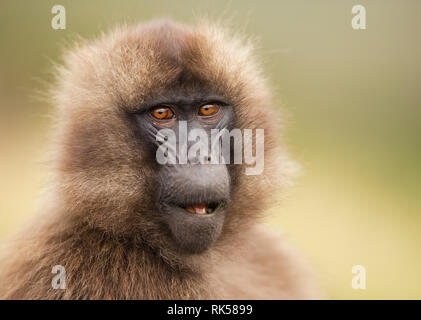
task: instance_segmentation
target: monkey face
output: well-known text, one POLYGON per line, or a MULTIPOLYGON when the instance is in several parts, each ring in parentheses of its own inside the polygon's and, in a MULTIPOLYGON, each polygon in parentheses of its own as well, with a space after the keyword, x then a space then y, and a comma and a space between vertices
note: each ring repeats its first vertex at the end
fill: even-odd
MULTIPOLYGON (((186 91, 186 89, 161 94, 159 100, 152 99, 139 111, 134 113, 135 123, 142 141, 144 150, 149 153, 149 159, 153 159, 157 154, 157 135, 160 129, 172 130, 175 138, 174 143, 167 152, 175 151, 173 162, 157 166, 156 193, 156 207, 178 246, 183 250, 192 253, 199 253, 208 248, 218 237, 222 230, 225 214, 225 209, 230 200, 230 191, 232 172, 226 163, 211 163, 211 157, 207 151, 205 155, 198 153, 187 153, 197 142, 193 139, 188 139, 189 133, 199 130, 210 138, 212 130, 219 128, 230 129, 234 124, 234 112, 232 107, 225 99, 214 94, 203 94, 204 89, 193 88, 186 91), (186 150, 185 155, 178 154, 186 150)), ((211 141, 207 140, 204 146, 207 150, 211 141)))
POLYGON ((54 96, 59 108, 58 112, 57 163, 58 183, 57 190, 66 210, 65 217, 87 227, 99 229, 119 240, 140 242, 172 259, 183 254, 192 255, 223 244, 234 244, 233 238, 248 226, 248 222, 258 216, 269 197, 280 183, 285 184, 293 165, 279 150, 277 120, 272 111, 269 93, 247 45, 232 39, 222 31, 203 24, 196 29, 165 22, 160 22, 115 31, 110 35, 72 51, 65 57, 66 65, 59 70, 58 87, 54 96), (188 158, 186 162, 179 161, 183 154, 179 149, 194 147, 194 141, 188 140, 185 146, 179 142, 183 140, 182 128, 190 132, 199 129, 208 134, 215 129, 264 129, 264 170, 261 175, 250 176, 244 175, 244 165, 230 163, 208 164, 214 158, 200 159, 188 158), (158 133, 166 129, 175 132, 177 154, 174 163, 161 164, 157 157, 160 146, 158 133))

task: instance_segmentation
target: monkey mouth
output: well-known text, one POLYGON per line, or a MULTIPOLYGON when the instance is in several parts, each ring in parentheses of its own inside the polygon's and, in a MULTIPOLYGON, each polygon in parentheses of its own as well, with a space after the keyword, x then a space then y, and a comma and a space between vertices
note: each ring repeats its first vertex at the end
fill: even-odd
POLYGON ((193 214, 204 215, 209 215, 214 213, 223 206, 223 202, 214 202, 212 203, 202 203, 184 206, 180 206, 180 207, 193 214))
POLYGON ((226 214, 225 207, 228 200, 214 199, 204 202, 202 197, 199 201, 187 201, 182 203, 178 202, 160 202, 160 211, 162 214, 162 218, 169 228, 173 238, 179 247, 184 251, 192 254, 196 254, 204 251, 211 246, 214 241, 218 238, 222 230, 226 214))
POLYGON ((221 210, 222 210, 225 205, 225 201, 220 201, 218 202, 203 203, 187 204, 166 204, 166 206, 178 208, 183 209, 183 211, 187 212, 194 215, 204 216, 208 215, 212 215, 221 210))

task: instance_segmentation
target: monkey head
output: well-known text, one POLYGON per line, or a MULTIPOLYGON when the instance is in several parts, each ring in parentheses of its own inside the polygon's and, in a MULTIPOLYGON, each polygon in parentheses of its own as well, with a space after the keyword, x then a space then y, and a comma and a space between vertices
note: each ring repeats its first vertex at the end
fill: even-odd
MULTIPOLYGON (((66 209, 62 216, 68 221, 101 230, 120 241, 130 240, 146 245, 167 258, 173 254, 188 256, 199 254, 230 242, 258 216, 267 201, 267 195, 275 193, 276 187, 286 182, 293 165, 279 148, 277 120, 265 82, 255 62, 250 45, 246 41, 231 38, 223 29, 204 23, 192 28, 165 21, 118 29, 93 42, 82 43, 65 55, 65 63, 58 71, 58 85, 54 92, 55 103, 58 107, 56 124, 58 129, 56 167, 58 178, 56 190, 66 209), (200 129, 208 133, 213 129, 264 129, 264 171, 258 175, 244 175, 244 164, 212 164, 205 161, 169 164, 158 164, 156 156, 159 145, 156 137, 159 130, 170 129, 175 132, 179 142, 182 124, 187 130, 200 129)), ((193 143, 188 140, 187 148, 193 143)), ((181 148, 178 141, 175 148, 181 148)))

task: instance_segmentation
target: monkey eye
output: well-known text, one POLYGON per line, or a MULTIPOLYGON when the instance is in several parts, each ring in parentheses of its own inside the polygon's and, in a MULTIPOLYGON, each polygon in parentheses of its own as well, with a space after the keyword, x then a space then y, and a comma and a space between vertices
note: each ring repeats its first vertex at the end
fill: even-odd
POLYGON ((163 106, 161 107, 157 107, 152 110, 151 113, 153 117, 159 120, 166 120, 174 118, 174 114, 170 107, 163 106))
POLYGON ((202 116, 210 116, 215 115, 219 110, 220 108, 221 107, 215 104, 208 104, 201 106, 199 109, 199 115, 202 116))

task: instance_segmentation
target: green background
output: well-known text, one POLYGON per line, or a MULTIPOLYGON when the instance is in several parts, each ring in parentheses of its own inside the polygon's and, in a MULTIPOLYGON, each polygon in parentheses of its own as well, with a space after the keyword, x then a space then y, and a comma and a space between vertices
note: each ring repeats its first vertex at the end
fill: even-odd
POLYGON ((57 61, 63 48, 79 36, 90 39, 122 22, 133 23, 164 17, 186 22, 199 20, 205 16, 212 20, 226 21, 239 31, 257 39, 258 54, 276 94, 276 103, 288 111, 290 120, 285 134, 289 149, 302 166, 304 172, 291 192, 283 199, 283 203, 270 210, 267 223, 282 231, 290 242, 306 255, 313 265, 320 285, 328 297, 342 299, 421 298, 420 210, 421 206, 421 91, 420 83, 421 65, 421 1, 118 1, 4 1, 0 1, 0 242, 15 232, 20 224, 41 205, 39 199, 48 169, 43 160, 48 147, 51 105, 38 99, 51 81, 52 61, 57 61), (367 29, 356 31, 351 28, 351 7, 357 4, 365 5, 367 12, 367 29), (66 7, 67 30, 51 29, 51 9, 56 3, 66 7), (363 265, 367 272, 367 290, 355 290, 351 288, 352 265, 363 265))

